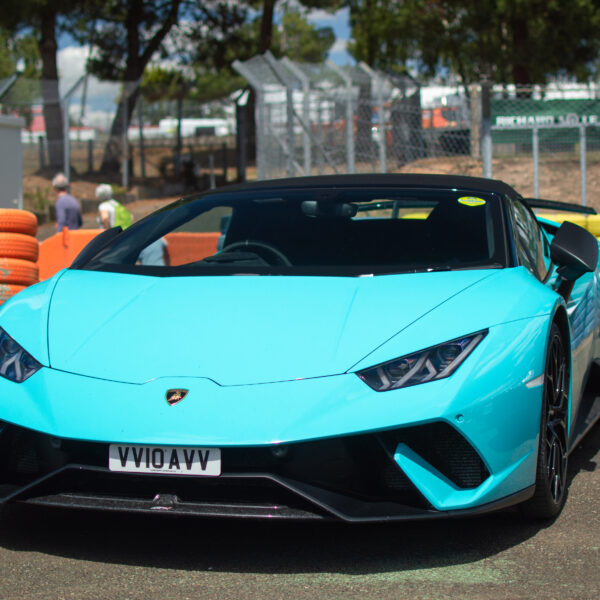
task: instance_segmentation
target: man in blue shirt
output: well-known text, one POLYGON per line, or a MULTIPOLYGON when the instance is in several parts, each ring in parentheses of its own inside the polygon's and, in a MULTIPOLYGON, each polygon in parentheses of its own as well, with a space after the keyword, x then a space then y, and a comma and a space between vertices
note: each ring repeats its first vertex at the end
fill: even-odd
POLYGON ((71 230, 80 228, 82 224, 82 219, 80 206, 77 200, 73 196, 68 193, 69 183, 67 179, 63 173, 59 173, 52 179, 52 184, 57 194, 57 199, 55 204, 57 224, 57 231, 61 231, 65 227, 71 230))

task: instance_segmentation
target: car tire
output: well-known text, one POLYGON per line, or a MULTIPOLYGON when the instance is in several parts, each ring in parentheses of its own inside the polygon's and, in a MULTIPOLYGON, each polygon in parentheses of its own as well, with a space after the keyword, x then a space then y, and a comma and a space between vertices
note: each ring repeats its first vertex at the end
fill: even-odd
POLYGON ((0 284, 9 284, 27 286, 31 285, 39 281, 39 271, 37 266, 34 262, 19 259, 7 258, 0 258, 0 284))
POLYGON ((569 384, 570 380, 569 363, 566 352, 564 339, 557 325, 553 323, 551 327, 545 363, 541 421, 534 496, 520 507, 527 516, 538 519, 548 519, 556 517, 561 511, 565 503, 567 495, 567 474, 568 458, 567 454, 568 406, 569 384))
POLYGON ((27 211, 15 209, 0 209, 0 231, 3 232, 19 233, 28 235, 35 236, 37 232, 37 218, 34 213, 27 211))
POLYGON ((15 258, 33 262, 37 262, 39 251, 39 244, 36 238, 32 236, 19 233, 0 232, 0 257, 7 258, 15 258))
POLYGON ((23 290, 26 286, 21 285, 5 284, 0 284, 0 304, 4 303, 4 302, 12 297, 19 292, 23 290))

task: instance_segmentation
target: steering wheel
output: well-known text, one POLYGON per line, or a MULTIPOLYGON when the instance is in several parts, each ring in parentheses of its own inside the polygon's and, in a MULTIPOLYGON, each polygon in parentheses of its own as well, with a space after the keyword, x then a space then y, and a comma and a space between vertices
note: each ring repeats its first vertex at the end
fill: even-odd
POLYGON ((274 256, 285 266, 292 266, 291 262, 280 250, 269 244, 263 242, 248 240, 242 240, 244 241, 235 242, 224 247, 221 251, 221 253, 230 252, 236 250, 244 249, 245 250, 253 247, 268 251, 274 256))

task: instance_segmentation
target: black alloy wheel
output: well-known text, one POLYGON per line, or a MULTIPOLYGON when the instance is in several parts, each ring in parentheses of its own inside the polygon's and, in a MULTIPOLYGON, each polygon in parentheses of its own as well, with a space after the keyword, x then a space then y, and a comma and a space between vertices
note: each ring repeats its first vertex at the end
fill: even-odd
POLYGON ((557 325, 552 323, 547 352, 544 379, 540 437, 538 453, 535 495, 523 505, 524 512, 531 517, 540 518, 551 518, 558 515, 565 503, 567 490, 567 464, 568 412, 569 386, 570 380, 569 365, 562 336, 557 325))

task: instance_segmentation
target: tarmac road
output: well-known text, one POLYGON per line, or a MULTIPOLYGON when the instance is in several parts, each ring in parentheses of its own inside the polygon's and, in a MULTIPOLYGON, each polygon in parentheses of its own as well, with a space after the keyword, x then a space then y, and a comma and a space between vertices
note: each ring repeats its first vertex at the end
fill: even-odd
POLYGON ((300 524, 179 519, 168 515, 128 516, 101 513, 21 508, 6 513, 0 523, 0 600, 57 599, 102 600, 269 599, 361 598, 483 599, 512 598, 576 599, 597 600, 600 596, 600 425, 596 427, 571 457, 571 481, 566 509, 554 523, 530 523, 512 512, 468 519, 389 525, 350 526, 339 524, 300 524))

